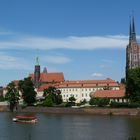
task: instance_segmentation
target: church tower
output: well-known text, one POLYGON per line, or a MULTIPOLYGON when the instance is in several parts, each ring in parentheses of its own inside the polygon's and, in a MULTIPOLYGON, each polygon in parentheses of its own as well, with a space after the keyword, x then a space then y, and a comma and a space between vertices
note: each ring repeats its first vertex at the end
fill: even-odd
POLYGON ((37 56, 36 61, 36 63, 34 73, 34 84, 35 88, 39 88, 40 84, 40 71, 39 58, 37 56))
POLYGON ((130 22, 129 37, 129 44, 127 45, 126 52, 126 79, 127 77, 127 73, 129 69, 132 69, 140 67, 140 46, 137 42, 135 29, 134 16, 132 16, 130 22))

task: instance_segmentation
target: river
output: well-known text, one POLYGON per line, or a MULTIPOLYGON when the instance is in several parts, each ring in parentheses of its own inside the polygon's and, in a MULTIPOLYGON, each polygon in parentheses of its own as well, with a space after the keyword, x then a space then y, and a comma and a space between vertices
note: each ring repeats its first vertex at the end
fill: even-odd
POLYGON ((1 112, 0 115, 0 140, 128 140, 129 135, 130 136, 136 136, 138 140, 140 140, 140 117, 136 116, 110 116, 88 115, 64 115, 39 113, 33 114, 31 115, 35 115, 38 119, 38 123, 34 124, 18 123, 12 121, 12 119, 15 115, 19 115, 20 114, 5 112, 1 112))

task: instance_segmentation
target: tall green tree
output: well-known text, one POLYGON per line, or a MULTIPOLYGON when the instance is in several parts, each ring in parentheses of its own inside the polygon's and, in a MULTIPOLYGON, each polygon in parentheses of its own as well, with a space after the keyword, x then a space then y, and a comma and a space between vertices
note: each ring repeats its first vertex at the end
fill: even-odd
POLYGON ((137 69, 132 69, 128 70, 126 82, 126 97, 132 102, 140 102, 140 68, 135 68, 137 69))
POLYGON ((20 81, 18 87, 19 85, 19 90, 21 91, 22 95, 22 97, 24 101, 27 105, 34 105, 32 104, 36 102, 36 94, 37 94, 34 88, 34 85, 30 77, 26 77, 28 78, 23 78, 25 79, 20 81))
POLYGON ((58 105, 62 103, 63 102, 62 98, 61 91, 55 87, 50 86, 49 88, 44 90, 44 94, 43 94, 45 98, 51 98, 51 99, 53 103, 54 104, 58 105))
POLYGON ((14 108, 17 107, 17 104, 20 98, 18 97, 20 97, 18 88, 15 86, 14 82, 12 82, 8 84, 6 90, 7 88, 7 92, 5 96, 5 99, 9 102, 10 106, 10 109, 13 113, 14 108))

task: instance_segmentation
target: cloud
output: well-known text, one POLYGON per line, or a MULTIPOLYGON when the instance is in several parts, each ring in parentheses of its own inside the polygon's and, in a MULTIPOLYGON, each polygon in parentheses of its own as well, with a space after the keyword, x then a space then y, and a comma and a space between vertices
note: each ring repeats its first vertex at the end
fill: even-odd
POLYGON ((102 77, 105 76, 101 73, 94 73, 90 76, 95 77, 102 77))
POLYGON ((0 35, 11 35, 15 33, 12 32, 4 31, 0 31, 0 35))
POLYGON ((12 56, 2 53, 0 53, 0 61, 1 59, 0 64, 0 69, 3 70, 31 70, 32 69, 30 64, 26 61, 24 59, 12 56))
POLYGON ((65 64, 71 62, 71 59, 67 57, 58 55, 49 55, 51 56, 47 55, 49 56, 41 57, 41 60, 49 63, 58 64, 65 64))
POLYGON ((103 49, 115 49, 113 48, 120 49, 125 49, 127 44, 128 44, 128 36, 122 35, 115 35, 97 36, 88 36, 82 37, 74 36, 70 36, 63 38, 55 38, 43 37, 25 36, 20 36, 13 37, 9 40, 0 41, 0 49, 38 49, 42 50, 61 49, 65 49, 82 50, 86 50, 103 49))

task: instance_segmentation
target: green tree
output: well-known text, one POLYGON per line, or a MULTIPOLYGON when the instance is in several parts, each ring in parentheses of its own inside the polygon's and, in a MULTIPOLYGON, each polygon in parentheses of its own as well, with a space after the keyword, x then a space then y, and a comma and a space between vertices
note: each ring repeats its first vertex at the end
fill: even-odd
POLYGON ((71 102, 75 102, 76 100, 74 96, 70 96, 72 97, 69 97, 69 101, 71 102))
POLYGON ((126 82, 126 96, 130 101, 131 102, 140 102, 140 68, 135 68, 137 69, 132 69, 128 70, 126 82))
POLYGON ((70 96, 72 97, 69 97, 69 101, 67 106, 75 106, 75 102, 76 100, 74 96, 70 96))
POLYGON ((93 97, 92 97, 89 102, 90 105, 95 105, 95 107, 98 103, 98 99, 93 97))
POLYGON ((99 107, 103 107, 108 105, 110 101, 108 98, 99 98, 98 101, 98 105, 99 107))
POLYGON ((50 96, 46 96, 48 97, 44 100, 43 105, 43 106, 52 107, 53 105, 52 97, 49 95, 50 96))
POLYGON ((107 98, 94 98, 94 97, 90 99, 89 103, 90 105, 94 105, 99 107, 103 107, 107 105, 108 105, 110 100, 107 98))
POLYGON ((44 92, 43 96, 46 98, 51 97, 53 104, 59 105, 60 104, 63 102, 62 98, 61 91, 59 90, 55 87, 50 86, 49 88, 44 90, 44 92))
POLYGON ((5 96, 5 99, 9 102, 10 106, 10 111, 11 109, 12 113, 15 107, 17 108, 17 104, 20 98, 18 97, 20 97, 18 89, 13 82, 12 82, 8 84, 6 90, 7 88, 7 92, 5 96))
POLYGON ((19 90, 21 91, 22 95, 22 97, 24 101, 27 105, 33 105, 36 101, 36 94, 37 94, 34 88, 33 82, 32 82, 30 77, 26 78, 23 78, 25 79, 20 81, 18 87, 19 85, 19 90))

